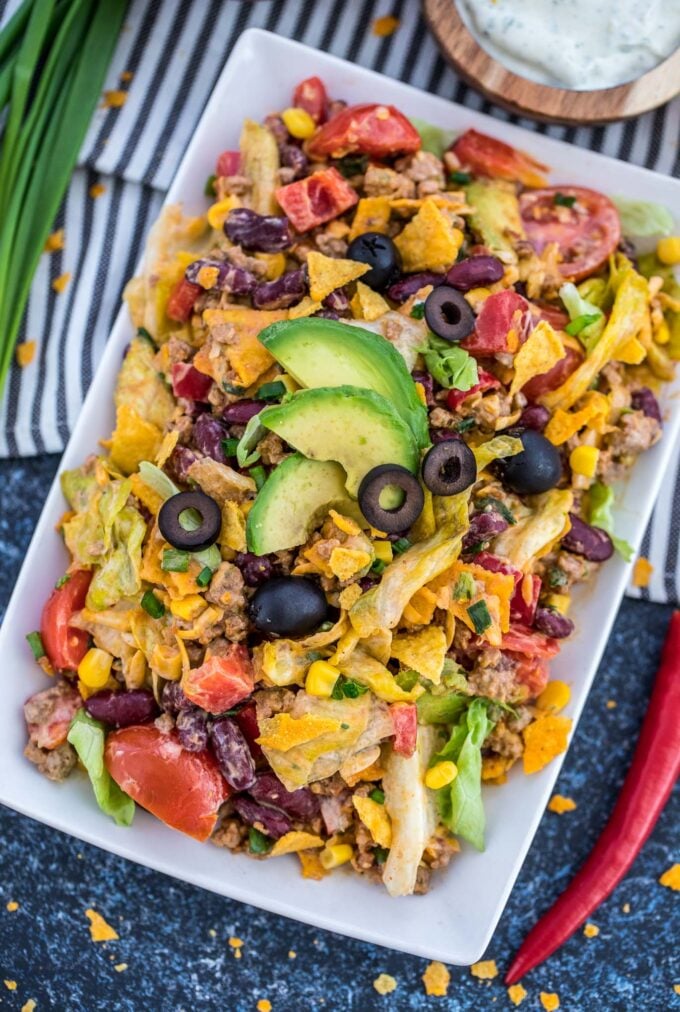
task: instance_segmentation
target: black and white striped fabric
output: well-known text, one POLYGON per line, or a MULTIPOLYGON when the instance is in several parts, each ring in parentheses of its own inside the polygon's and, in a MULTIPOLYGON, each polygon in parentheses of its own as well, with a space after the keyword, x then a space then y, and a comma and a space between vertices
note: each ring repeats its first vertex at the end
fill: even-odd
MULTIPOLYGON (((242 30, 255 25, 288 36, 502 119, 510 118, 461 81, 445 63, 421 16, 418 0, 132 0, 105 87, 117 89, 122 71, 132 74, 127 102, 120 108, 101 108, 96 113, 83 146, 77 170, 54 228, 65 228, 65 249, 43 257, 34 281, 21 339, 35 339, 38 351, 30 367, 12 369, 0 410, 0 457, 10 457, 62 451, 71 430, 119 306, 122 287, 134 269, 143 242, 225 60, 242 30), (380 39, 370 29, 375 18, 391 14, 401 22, 395 34, 380 39), (54 293, 51 282, 67 271, 72 278, 63 295, 54 293), (88 191, 99 182, 106 188, 96 200, 88 191)), ((635 121, 594 128, 550 127, 519 120, 525 127, 668 174, 679 175, 680 98, 635 121)), ((680 473, 676 454, 674 477, 666 484, 642 550, 655 566, 651 586, 640 593, 659 601, 679 599, 680 473)), ((18 0, 0 0, 2 22, 18 7, 18 0)))

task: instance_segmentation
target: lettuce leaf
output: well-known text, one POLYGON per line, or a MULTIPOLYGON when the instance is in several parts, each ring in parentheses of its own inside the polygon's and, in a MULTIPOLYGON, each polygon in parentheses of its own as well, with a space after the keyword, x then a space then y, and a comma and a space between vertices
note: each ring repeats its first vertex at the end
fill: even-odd
POLYGON ((429 335, 427 345, 419 349, 423 355, 428 371, 440 385, 446 389, 469 390, 479 382, 477 361, 464 349, 458 345, 448 342, 433 335, 429 335))
POLYGON ((73 719, 66 738, 75 750, 90 779, 97 803, 102 811, 113 818, 118 825, 127 826, 132 824, 135 808, 133 799, 124 793, 105 768, 104 761, 105 732, 102 724, 92 719, 84 709, 79 709, 73 719))
POLYGON ((668 208, 655 202, 619 197, 612 197, 613 202, 618 210, 624 235, 636 237, 661 236, 671 235, 674 228, 674 219, 668 208))
POLYGON ((606 531, 610 536, 615 549, 628 563, 634 557, 634 550, 628 542, 614 535, 614 520, 612 511, 615 501, 614 493, 612 488, 600 482, 595 482, 589 490, 589 523, 606 531))
POLYGON ((462 712, 470 702, 470 697, 462 694, 449 692, 441 695, 437 695, 427 692, 417 700, 418 717, 419 723, 430 724, 451 724, 459 718, 462 712))
POLYGON ((451 832, 464 838, 479 850, 484 850, 485 817, 482 799, 481 786, 482 745, 493 727, 493 722, 489 719, 488 710, 489 701, 481 698, 475 698, 452 731, 449 740, 442 750, 434 756, 431 765, 444 760, 454 761, 459 772, 451 784, 437 791, 437 804, 441 819, 451 832))

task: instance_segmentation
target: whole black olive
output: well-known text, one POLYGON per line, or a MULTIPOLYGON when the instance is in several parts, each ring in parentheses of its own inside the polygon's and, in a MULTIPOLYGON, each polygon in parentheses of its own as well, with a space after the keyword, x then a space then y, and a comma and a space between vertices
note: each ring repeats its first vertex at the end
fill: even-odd
POLYGON ((380 233, 374 232, 367 232, 360 235, 350 243, 347 253, 347 258, 369 265, 371 269, 362 276, 360 280, 374 290, 383 290, 394 280, 401 270, 401 257, 399 252, 391 238, 380 233))
POLYGON ((421 514, 424 503, 424 493, 417 478, 407 468, 394 464, 386 464, 375 467, 364 476, 358 490, 358 500, 361 511, 368 522, 377 530, 387 533, 397 533, 407 530, 421 514), (396 486, 404 492, 404 497, 400 506, 390 509, 383 507, 380 502, 382 492, 389 486, 396 486))
POLYGON ((317 628, 327 618, 328 606, 324 592, 318 584, 306 577, 283 576, 270 579, 257 590, 250 602, 250 616, 257 629, 264 633, 281 636, 304 635, 317 628))
POLYGON ((501 459, 496 465, 496 469, 504 485, 520 495, 541 493, 553 488, 559 483, 562 471, 560 455, 558 449, 540 432, 530 429, 525 429, 520 432, 509 430, 508 435, 519 436, 524 448, 519 454, 501 459))
POLYGON ((434 495, 449 496, 463 491, 475 482, 477 475, 477 467, 474 453, 463 440, 455 439, 440 442, 430 448, 422 463, 422 475, 424 483, 434 495))
POLYGON ((475 318, 472 310, 462 294, 451 286, 445 284, 433 289, 426 299, 424 306, 425 319, 430 330, 437 336, 451 343, 459 343, 472 333, 475 327, 475 318))
POLYGON ((160 532, 165 540, 177 549, 194 552, 202 551, 214 544, 220 533, 222 522, 222 516, 220 506, 212 497, 200 491, 176 493, 164 502, 158 514, 158 523, 160 532), (195 510, 201 519, 197 526, 186 518, 183 524, 181 517, 188 510, 195 510))

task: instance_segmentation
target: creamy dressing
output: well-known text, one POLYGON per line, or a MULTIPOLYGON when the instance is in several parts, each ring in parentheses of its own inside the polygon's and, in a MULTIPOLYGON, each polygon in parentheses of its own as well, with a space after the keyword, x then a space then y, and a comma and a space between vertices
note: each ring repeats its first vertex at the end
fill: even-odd
POLYGON ((479 43, 487 52, 514 72, 543 84, 579 90, 606 88, 633 80, 665 59, 680 45, 680 0, 533 0, 456 0, 461 16, 479 43))

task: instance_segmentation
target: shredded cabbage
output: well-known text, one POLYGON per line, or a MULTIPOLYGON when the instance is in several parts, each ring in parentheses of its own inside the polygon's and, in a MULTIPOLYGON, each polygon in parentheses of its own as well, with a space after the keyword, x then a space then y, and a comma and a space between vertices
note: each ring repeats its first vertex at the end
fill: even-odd
POLYGON ((493 553, 506 558, 519 569, 526 570, 532 562, 548 553, 566 529, 573 504, 573 493, 569 490, 552 490, 533 499, 531 511, 524 516, 518 519, 517 523, 496 537, 493 543, 493 553))
POLYGON ((669 209, 664 206, 654 202, 618 197, 611 198, 618 209, 624 235, 636 237, 661 236, 671 235, 674 228, 674 219, 669 209))

